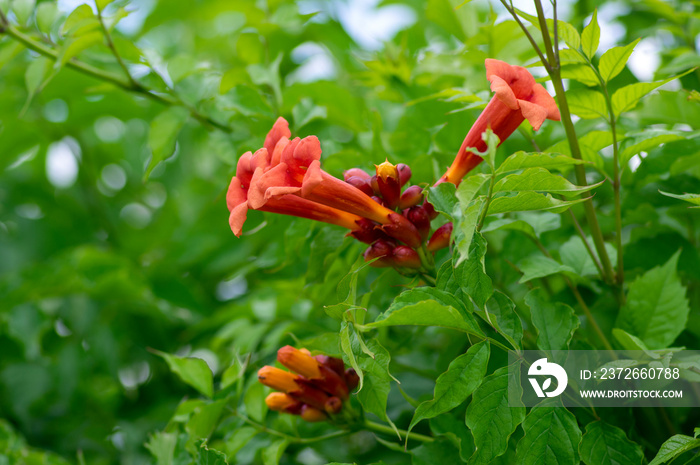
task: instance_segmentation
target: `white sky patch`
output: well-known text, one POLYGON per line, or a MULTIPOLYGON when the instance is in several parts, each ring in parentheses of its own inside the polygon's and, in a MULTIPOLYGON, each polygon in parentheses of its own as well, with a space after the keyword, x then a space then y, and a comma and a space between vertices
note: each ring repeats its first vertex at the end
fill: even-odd
POLYGON ((290 82, 310 82, 327 79, 333 79, 336 75, 336 67, 328 51, 319 44, 311 42, 307 42, 300 45, 293 50, 291 54, 292 61, 302 65, 288 78, 290 82))
POLYGON ((656 38, 650 37, 642 40, 638 43, 628 62, 628 67, 639 81, 652 81, 654 77, 654 72, 658 67, 661 61, 660 56, 661 48, 656 38))
POLYGON ((67 188, 73 185, 77 178, 79 168, 77 158, 80 154, 75 152, 72 146, 78 143, 70 144, 66 137, 66 139, 56 142, 50 145, 47 151, 46 160, 46 174, 48 179, 51 184, 58 188, 67 188))
MULTIPOLYGON (((603 52, 617 45, 625 45, 620 43, 624 39, 626 31, 624 26, 616 21, 617 17, 623 16, 629 13, 629 8, 621 3, 613 2, 602 5, 598 10, 597 18, 601 30, 600 35, 599 51, 603 52)), ((587 25, 590 18, 583 22, 587 25)))

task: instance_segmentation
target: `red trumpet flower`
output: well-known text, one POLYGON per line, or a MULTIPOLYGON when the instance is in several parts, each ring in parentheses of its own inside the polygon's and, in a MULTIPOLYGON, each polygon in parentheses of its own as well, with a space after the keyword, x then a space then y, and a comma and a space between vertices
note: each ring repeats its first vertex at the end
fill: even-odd
POLYGON ((483 152, 487 147, 482 138, 483 132, 490 127, 502 142, 513 133, 524 120, 528 120, 534 129, 538 130, 546 119, 560 121, 560 114, 555 102, 542 85, 538 84, 528 70, 519 66, 514 66, 495 59, 486 59, 486 75, 491 84, 491 89, 495 94, 467 134, 452 165, 436 184, 447 182, 459 184, 464 175, 480 163, 484 158, 466 149, 472 148, 483 152))

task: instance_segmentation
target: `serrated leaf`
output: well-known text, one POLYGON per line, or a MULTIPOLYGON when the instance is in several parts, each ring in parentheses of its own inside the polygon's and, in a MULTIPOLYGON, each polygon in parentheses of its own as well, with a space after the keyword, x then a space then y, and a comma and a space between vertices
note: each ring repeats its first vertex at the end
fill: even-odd
POLYGON ((700 439, 695 439, 689 436, 678 434, 676 434, 663 443, 654 459, 648 465, 659 465, 667 462, 683 454, 684 453, 700 447, 700 439))
POLYGON ((57 4, 52 2, 45 2, 39 4, 36 11, 36 19, 37 25, 40 31, 48 35, 51 31, 54 23, 58 15, 58 11, 57 4))
POLYGON ((458 330, 473 334, 481 334, 478 324, 472 315, 468 312, 463 303, 447 292, 427 287, 421 287, 405 291, 397 296, 389 308, 377 318, 375 322, 364 325, 368 328, 403 325, 430 326, 439 326, 458 330))
POLYGON ((640 465, 644 459, 644 455, 639 445, 629 440, 622 429, 600 420, 589 423, 586 427, 586 432, 583 436, 579 448, 581 459, 586 465, 640 465))
POLYGON ((561 225, 561 217, 557 214, 546 212, 532 213, 528 211, 517 214, 516 218, 503 218, 494 220, 488 223, 487 227, 483 228, 481 232, 486 232, 494 230, 512 230, 519 231, 533 238, 539 238, 542 233, 558 229, 561 225))
POLYGON ((665 80, 647 83, 636 83, 625 86, 615 91, 611 99, 614 113, 617 117, 622 113, 634 109, 640 100, 649 93, 659 87, 667 83, 684 76, 693 70, 690 70, 680 75, 671 77, 665 80))
POLYGON ((470 347, 468 351, 451 362, 447 371, 440 375, 436 382, 433 399, 424 402, 418 406, 411 421, 408 431, 412 430, 415 425, 422 420, 432 418, 449 411, 456 407, 466 400, 478 386, 486 373, 490 352, 490 348, 487 341, 483 341, 470 347))
POLYGON ((607 119, 608 116, 605 98, 601 92, 587 89, 577 89, 567 92, 567 98, 571 112, 584 119, 593 119, 601 117, 607 119))
POLYGON ((614 47, 605 52, 601 57, 598 68, 601 76, 605 82, 608 82, 616 76, 624 69, 627 62, 635 47, 641 39, 638 39, 633 42, 625 46, 614 47))
POLYGON ((471 297, 479 308, 483 308, 487 300, 492 296, 494 291, 491 278, 486 274, 484 258, 487 250, 487 244, 481 233, 476 233, 473 237, 470 247, 468 256, 459 259, 454 266, 454 274, 464 293, 471 297))
POLYGON ((36 0, 14 0, 12 3, 12 10, 16 16, 17 20, 20 25, 25 25, 29 19, 33 11, 35 6, 36 0))
POLYGON ((367 341, 368 348, 375 354, 374 358, 370 357, 363 352, 357 337, 352 342, 353 353, 358 357, 360 369, 363 371, 364 381, 363 387, 357 393, 357 397, 365 411, 373 414, 390 424, 393 429, 398 433, 396 427, 386 413, 386 406, 392 378, 389 372, 390 356, 389 352, 375 339, 371 339, 367 341))
POLYGON ((205 440, 201 440, 196 443, 196 448, 195 465, 228 465, 227 457, 224 453, 208 447, 205 440))
POLYGON ((561 65, 582 64, 587 66, 587 62, 585 58, 579 51, 571 49, 566 48, 560 50, 560 61, 561 65))
POLYGON ((536 211, 545 210, 560 213, 565 211, 573 205, 584 201, 587 199, 580 199, 569 201, 562 201, 554 198, 549 194, 542 194, 530 191, 517 193, 515 196, 504 196, 493 199, 486 214, 490 215, 520 211, 536 211))
POLYGON ((168 158, 173 154, 177 137, 188 117, 189 113, 185 108, 179 107, 171 107, 160 114, 151 122, 148 143, 152 153, 145 175, 146 178, 150 175, 151 171, 162 161, 168 158))
POLYGON ((497 289, 484 305, 483 311, 478 310, 475 312, 479 315, 510 343, 513 348, 517 350, 521 348, 522 344, 523 331, 521 321, 515 310, 515 305, 511 299, 497 289))
POLYGON ((531 153, 520 151, 508 157, 497 169, 496 174, 502 174, 523 169, 540 167, 538 168, 565 170, 572 166, 585 163, 584 161, 575 159, 569 156, 556 153, 531 153))
POLYGON ((681 195, 675 194, 659 191, 662 195, 673 198, 686 201, 694 205, 700 206, 700 194, 687 193, 681 195))
MULTIPOLYGON (((525 408, 521 401, 522 391, 519 375, 509 374, 509 367, 502 367, 484 379, 481 384, 473 393, 472 399, 466 412, 466 423, 472 432, 476 449, 469 461, 469 465, 486 465, 506 451, 509 438, 525 417, 525 408)), ((510 373, 519 373, 519 370, 511 368, 510 373)))
POLYGON ((537 331, 538 336, 537 341, 537 346, 542 350, 550 351, 553 350, 566 350, 574 334, 580 323, 573 309, 564 303, 555 302, 548 298, 542 289, 537 288, 530 291, 525 297, 525 301, 531 311, 533 325, 537 331))
POLYGON ((445 182, 436 186, 428 188, 428 199, 429 201, 437 211, 446 215, 452 220, 454 219, 455 206, 457 205, 456 186, 451 183, 445 182))
POLYGON ((628 332, 638 337, 651 349, 659 349, 668 347, 685 328, 689 311, 688 301, 686 297, 686 289, 681 283, 676 271, 680 253, 679 249, 664 265, 653 268, 630 284, 626 305, 621 309, 615 326, 628 332))
POLYGON ((594 57, 599 45, 600 35, 600 28, 597 19, 597 10, 596 8, 589 23, 583 30, 581 37, 581 44, 583 53, 590 59, 594 57))
POLYGON ((180 357, 155 350, 151 351, 164 359, 172 372, 176 374, 182 381, 188 384, 205 396, 211 398, 213 395, 213 376, 211 370, 205 361, 199 358, 187 357, 188 358, 180 357))
POLYGON ((359 378, 358 391, 362 391, 364 384, 364 376, 353 350, 352 340, 354 336, 354 329, 351 322, 343 321, 341 323, 340 336, 340 346, 342 351, 348 359, 348 362, 358 375, 359 378))
POLYGON ((578 465, 580 461, 578 447, 581 440, 581 432, 573 414, 562 407, 560 399, 548 399, 533 407, 523 422, 524 435, 516 447, 516 462, 520 465, 578 465))
POLYGON ((641 351, 648 355, 653 359, 657 359, 661 357, 656 353, 650 350, 643 341, 642 341, 637 337, 618 328, 612 328, 612 334, 624 350, 633 351, 641 351))
POLYGON ((591 190, 601 185, 604 181, 598 183, 585 186, 576 186, 570 182, 564 177, 550 173, 546 168, 529 168, 520 173, 507 175, 495 184, 493 192, 524 192, 531 191, 548 192, 561 195, 565 197, 573 197, 591 190))

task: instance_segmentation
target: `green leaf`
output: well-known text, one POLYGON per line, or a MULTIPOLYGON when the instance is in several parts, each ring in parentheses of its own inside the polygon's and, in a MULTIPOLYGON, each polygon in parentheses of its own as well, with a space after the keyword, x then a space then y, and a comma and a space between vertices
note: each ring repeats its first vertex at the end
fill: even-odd
POLYGON ((530 291, 525 297, 525 301, 531 311, 532 323, 538 333, 537 346, 542 350, 548 351, 555 350, 566 350, 574 334, 580 323, 573 309, 564 303, 555 302, 548 298, 542 289, 537 288, 530 291))
POLYGON ((576 89, 567 92, 567 98, 571 112, 584 119, 593 119, 601 117, 607 119, 608 115, 605 98, 601 92, 587 89, 576 89))
MULTIPOLYGON (((576 274, 581 277, 597 275, 599 272, 584 244, 580 236, 572 236, 569 240, 562 245, 559 250, 561 263, 573 269, 576 274)), ((612 244, 605 243, 605 247, 609 256, 611 261, 615 264, 617 257, 617 251, 612 244)), ((593 247, 592 242, 589 237, 589 246, 593 247)))
POLYGON ((184 124, 187 120, 189 113, 185 108, 179 107, 170 107, 160 114, 151 122, 148 142, 152 155, 145 173, 145 179, 149 176, 152 171, 159 163, 172 155, 175 149, 176 139, 184 124))
POLYGON ((279 68, 283 57, 284 56, 280 53, 275 60, 268 65, 258 64, 253 64, 246 67, 248 73, 253 83, 259 86, 269 86, 273 91, 276 100, 280 105, 282 100, 281 81, 279 68))
POLYGON ((355 337, 353 325, 347 321, 341 321, 340 340, 340 346, 342 351, 346 356, 351 367, 355 370, 359 377, 358 391, 362 391, 364 384, 364 378, 362 370, 359 365, 358 361, 353 350, 352 339, 355 337))
POLYGON ((661 358, 658 354, 648 349, 645 343, 635 336, 626 332, 618 328, 613 328, 612 333, 616 340, 617 340, 624 350, 637 351, 641 351, 650 356, 651 358, 656 359, 661 358))
POLYGON ((575 159, 569 156, 563 155, 556 153, 541 153, 539 152, 531 153, 520 151, 508 157, 499 167, 495 174, 503 174, 514 171, 530 168, 544 168, 549 170, 553 169, 560 170, 567 170, 574 165, 583 164, 584 161, 575 159))
POLYGON ((614 113, 617 117, 622 113, 634 109, 640 100, 646 95, 657 88, 667 83, 684 76, 693 70, 690 70, 680 75, 671 77, 661 81, 646 83, 636 83, 625 86, 615 91, 611 99, 614 113))
POLYGON ((474 391, 472 399, 466 412, 466 423, 472 432, 476 449, 469 462, 470 465, 483 465, 488 464, 506 451, 509 438, 525 417, 525 408, 521 401, 522 393, 519 376, 512 374, 520 371, 511 367, 509 376, 509 367, 502 367, 484 379, 479 387, 474 391))
POLYGON ((663 443, 659 451, 653 460, 648 465, 659 465, 667 462, 683 454, 684 453, 700 447, 700 439, 695 439, 689 436, 678 434, 676 434, 663 443))
POLYGON ((456 186, 451 183, 445 182, 436 186, 428 188, 428 199, 435 209, 437 211, 446 215, 451 219, 454 219, 455 206, 457 205, 456 186))
POLYGON ((564 177, 550 173, 547 169, 538 167, 525 169, 522 173, 512 174, 506 176, 496 183, 493 189, 494 193, 501 192, 512 192, 543 191, 561 195, 565 197, 573 197, 591 190, 601 185, 604 181, 598 183, 585 186, 576 186, 570 182, 564 177))
POLYGON ((426 287, 419 287, 404 292, 397 296, 389 308, 377 318, 375 322, 364 325, 368 328, 376 328, 388 326, 408 325, 423 326, 439 326, 458 330, 473 334, 481 334, 478 324, 472 315, 468 312, 463 303, 448 293, 434 288, 426 287))
POLYGON ((682 195, 669 193, 661 191, 659 191, 662 195, 673 198, 686 201, 694 205, 700 206, 700 194, 687 193, 682 195))
POLYGON ((263 465, 278 465, 283 454, 285 450, 289 443, 288 443, 287 439, 282 438, 277 440, 263 450, 262 453, 263 465))
POLYGON ((199 358, 188 357, 186 358, 180 357, 155 350, 151 351, 164 359, 172 372, 176 374, 184 382, 188 384, 205 396, 211 398, 213 395, 213 376, 211 370, 205 361, 199 358))
POLYGON ((264 400, 265 398, 265 389, 263 385, 255 379, 254 379, 252 383, 248 386, 243 399, 247 415, 254 420, 260 423, 264 422, 268 409, 264 400))
POLYGON ((588 199, 579 199, 571 201, 562 201, 554 198, 549 194, 544 194, 528 191, 526 192, 520 192, 514 196, 506 196, 493 199, 489 207, 488 214, 491 215, 502 213, 508 213, 518 211, 534 211, 545 210, 560 213, 565 211, 571 206, 584 201, 588 199))
POLYGON ((95 28, 99 27, 99 22, 90 6, 86 4, 82 4, 72 11, 65 21, 61 29, 61 33, 64 35, 74 35, 76 29, 81 28, 81 29, 88 25, 95 28))
POLYGON ((313 101, 309 98, 303 98, 292 110, 295 126, 297 130, 301 128, 312 121, 319 119, 324 120, 327 118, 327 110, 325 106, 319 106, 313 103, 313 101))
POLYGON ((524 273, 518 283, 524 283, 531 280, 544 277, 559 273, 575 273, 575 270, 568 266, 563 265, 551 258, 543 255, 535 255, 524 259, 518 263, 518 268, 524 273))
POLYGON ((597 19, 597 10, 596 8, 589 23, 583 30, 581 37, 581 44, 583 53, 590 59, 594 57, 599 45, 600 35, 600 28, 597 19))
POLYGON ((581 440, 581 432, 573 414, 562 407, 560 399, 547 399, 531 409, 523 423, 524 436, 518 443, 516 450, 516 462, 520 465, 578 465, 580 461, 578 447, 581 440))
POLYGON ((371 339, 366 342, 369 349, 375 356, 373 358, 364 353, 359 343, 359 339, 355 338, 352 343, 352 347, 354 354, 359 358, 359 364, 364 376, 364 382, 363 386, 357 393, 357 397, 365 411, 373 414, 390 424, 393 429, 398 433, 396 427, 386 413, 386 406, 392 378, 389 372, 390 356, 389 352, 375 339, 371 339))
POLYGON ((457 441, 445 436, 437 437, 434 442, 425 443, 411 451, 412 454, 411 465, 457 464, 461 462, 457 441))
POLYGON ((490 352, 490 348, 487 341, 483 341, 470 347, 466 353, 454 359, 450 364, 447 371, 440 375, 436 382, 433 399, 424 402, 418 406, 411 421, 408 431, 412 430, 415 425, 422 420, 432 418, 451 410, 465 401, 479 385, 486 373, 490 352))
POLYGON ((175 448, 177 444, 178 438, 177 433, 168 433, 163 431, 153 434, 145 445, 155 459, 156 461, 156 465, 173 465, 174 461, 175 448))
POLYGON ((640 465, 644 459, 644 455, 639 445, 629 440, 622 429, 600 420, 589 423, 586 427, 586 431, 579 446, 579 451, 581 456, 581 460, 587 465, 640 465))
POLYGON ((96 0, 95 2, 97 7, 99 11, 104 11, 105 7, 111 3, 115 1, 116 0, 96 0))
POLYGON ((605 82, 609 82, 623 70, 636 45, 642 39, 638 39, 633 42, 625 46, 611 48, 602 55, 598 66, 601 76, 605 82))
MULTIPOLYGON (((558 20, 557 23, 558 27, 557 28, 558 36, 565 41, 566 44, 572 49, 579 49, 581 43, 581 39, 578 32, 574 26, 562 20, 558 20)), ((520 16, 527 19, 532 25, 541 30, 538 18, 523 11, 516 8, 515 10, 518 14, 520 16)), ((546 18, 546 22, 547 28, 551 37, 553 38, 554 26, 553 19, 546 18)))
POLYGON ((184 428, 190 436, 190 440, 203 439, 208 439, 214 431, 218 423, 224 408, 228 400, 222 399, 215 402, 210 403, 196 408, 184 428))
POLYGON ((573 79, 589 87, 596 86, 600 84, 598 77, 588 64, 570 64, 568 65, 563 65, 561 71, 561 77, 567 79, 573 79))
POLYGON ((29 97, 30 100, 40 88, 48 72, 51 68, 51 60, 42 56, 40 56, 33 60, 29 65, 25 73, 25 81, 29 97))
POLYGON ((659 146, 659 145, 680 140, 685 138, 682 134, 670 133, 664 130, 647 130, 639 137, 633 137, 623 140, 623 148, 619 154, 620 164, 623 168, 628 166, 629 161, 633 156, 643 152, 648 151, 659 146))
POLYGON ((493 287, 491 278, 486 274, 484 258, 487 250, 487 244, 481 233, 476 233, 471 244, 468 257, 460 258, 455 265, 455 278, 460 285, 463 292, 472 298, 478 307, 483 308, 486 302, 493 295, 493 287))
POLYGON ((455 9, 451 4, 449 0, 428 0, 426 10, 426 18, 438 25, 462 41, 467 39, 459 19, 456 14, 455 9))
POLYGON ((57 4, 53 2, 45 2, 38 5, 36 13, 36 19, 37 25, 40 31, 47 35, 52 31, 52 27, 58 16, 58 11, 57 4))
POLYGON ((83 51, 103 41, 103 36, 101 32, 97 31, 93 31, 73 38, 67 39, 61 48, 59 55, 55 63, 54 67, 58 69, 67 63, 69 60, 78 55, 83 51))
POLYGON ((20 25, 25 25, 29 19, 33 11, 35 6, 36 0, 14 0, 12 3, 12 10, 16 16, 17 20, 20 25))
POLYGON ((648 271, 630 284, 626 304, 621 310, 618 316, 616 326, 638 337, 648 346, 652 349, 659 349, 668 347, 685 328, 689 311, 688 301, 686 297, 686 289, 681 283, 676 271, 678 261, 680 254, 680 249, 662 266, 658 266, 648 271))
POLYGON ((515 311, 515 305, 511 299, 499 290, 496 290, 486 303, 483 311, 476 312, 510 343, 513 348, 517 350, 522 347, 522 341, 523 333, 521 320, 515 311))
POLYGON ((343 319, 343 312, 356 306, 357 300, 357 283, 360 272, 364 269, 369 267, 370 263, 365 261, 361 256, 355 263, 350 270, 339 283, 336 292, 339 303, 337 304, 324 307, 325 312, 330 316, 339 320, 343 319))
POLYGON ((195 465, 228 465, 227 457, 224 453, 207 447, 206 440, 201 440, 197 442, 196 447, 195 465))
POLYGON ((515 214, 515 218, 503 218, 494 220, 489 222, 486 227, 481 230, 485 232, 496 230, 512 230, 519 231, 533 238, 539 238, 542 233, 549 231, 555 230, 561 227, 561 218, 559 215, 547 212, 540 212, 536 213, 528 212, 523 212, 515 214))

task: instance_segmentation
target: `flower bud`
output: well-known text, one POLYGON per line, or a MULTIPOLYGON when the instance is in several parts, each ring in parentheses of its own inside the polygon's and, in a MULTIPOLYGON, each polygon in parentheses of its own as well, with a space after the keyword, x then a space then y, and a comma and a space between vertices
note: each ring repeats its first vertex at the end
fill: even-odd
POLYGON ((397 246, 393 251, 393 256, 394 262, 397 267, 413 268, 417 269, 421 267, 421 263, 420 258, 415 250, 407 246, 397 246))
POLYGON ((377 177, 378 176, 374 175, 370 177, 370 185, 372 188, 376 196, 382 195, 381 194, 381 192, 379 188, 378 183, 377 177))
POLYGON ((411 169, 408 165, 401 163, 397 165, 397 169, 399 174, 400 186, 402 187, 410 180, 412 173, 411 169))
POLYGON ((388 208, 393 209, 398 205, 401 193, 400 190, 400 181, 399 172, 396 166, 387 161, 376 166, 377 185, 385 204, 388 208))
POLYGON ((270 410, 291 413, 298 414, 301 410, 302 404, 285 393, 279 392, 271 392, 265 399, 266 404, 270 410))
POLYGON ((370 198, 380 205, 385 206, 385 204, 381 197, 375 196, 374 195, 370 198))
POLYGON ((324 421, 328 418, 326 414, 322 411, 318 409, 308 405, 303 405, 301 409, 301 415, 302 419, 308 422, 317 422, 324 421))
POLYGON ((414 185, 404 190, 400 198, 399 205, 399 209, 403 210, 404 209, 415 206, 422 202, 424 197, 423 190, 420 186, 414 185))
POLYGON ((453 224, 449 222, 443 225, 437 229, 429 240, 427 244, 427 249, 432 252, 436 251, 449 246, 450 240, 451 235, 453 230, 453 224))
POLYGON ((363 179, 357 176, 352 176, 344 180, 349 184, 357 188, 367 195, 372 196, 374 192, 371 186, 370 187, 369 179, 363 179))
POLYGON ((288 345, 279 349, 277 353, 277 360, 285 367, 307 378, 313 379, 322 377, 318 362, 308 354, 288 345))
POLYGON ((353 368, 348 368, 350 369, 345 370, 344 377, 349 390, 353 390, 358 386, 359 382, 359 376, 353 368))
POLYGON ((338 358, 325 355, 318 355, 314 357, 318 362, 334 371, 334 372, 340 376, 344 375, 345 366, 342 360, 338 358))
POLYGON ((297 384, 298 376, 291 373, 272 366, 263 366, 258 372, 258 379, 262 384, 277 390, 289 393, 298 390, 300 386, 297 384))
POLYGON ((325 407, 325 411, 329 414, 335 414, 339 412, 342 408, 342 401, 337 397, 330 397, 326 402, 325 407))
POLYGON ((439 214, 434 208, 432 204, 430 204, 427 200, 423 202, 423 207, 426 211, 428 215, 431 220, 435 219, 439 214))
POLYGON ((375 223, 365 218, 362 218, 356 222, 359 228, 352 231, 346 235, 351 236, 363 243, 371 244, 380 239, 388 239, 388 237, 381 229, 377 228, 375 223))
POLYGON ((316 408, 323 410, 326 402, 330 396, 319 387, 316 384, 318 380, 311 380, 301 377, 299 377, 296 381, 299 386, 299 389, 288 393, 292 398, 302 403, 307 404, 316 408))
POLYGON ((416 248, 421 246, 422 242, 421 236, 415 226, 408 219, 401 215, 393 213, 388 216, 392 223, 380 226, 383 231, 388 235, 412 247, 416 248))
POLYGON ((368 173, 361 169, 357 168, 352 168, 347 170, 343 172, 344 180, 346 181, 351 177, 358 177, 361 179, 365 180, 369 180, 371 176, 368 173))
POLYGON ((405 211, 404 210, 404 214, 409 221, 411 221, 418 231, 422 240, 426 240, 430 232, 430 220, 428 214, 422 206, 417 207, 412 207, 405 211))
POLYGON ((394 245, 388 241, 384 240, 378 240, 367 249, 364 253, 364 258, 366 262, 374 259, 379 258, 370 265, 374 267, 387 267, 392 266, 393 263, 391 259, 392 252, 394 245))

